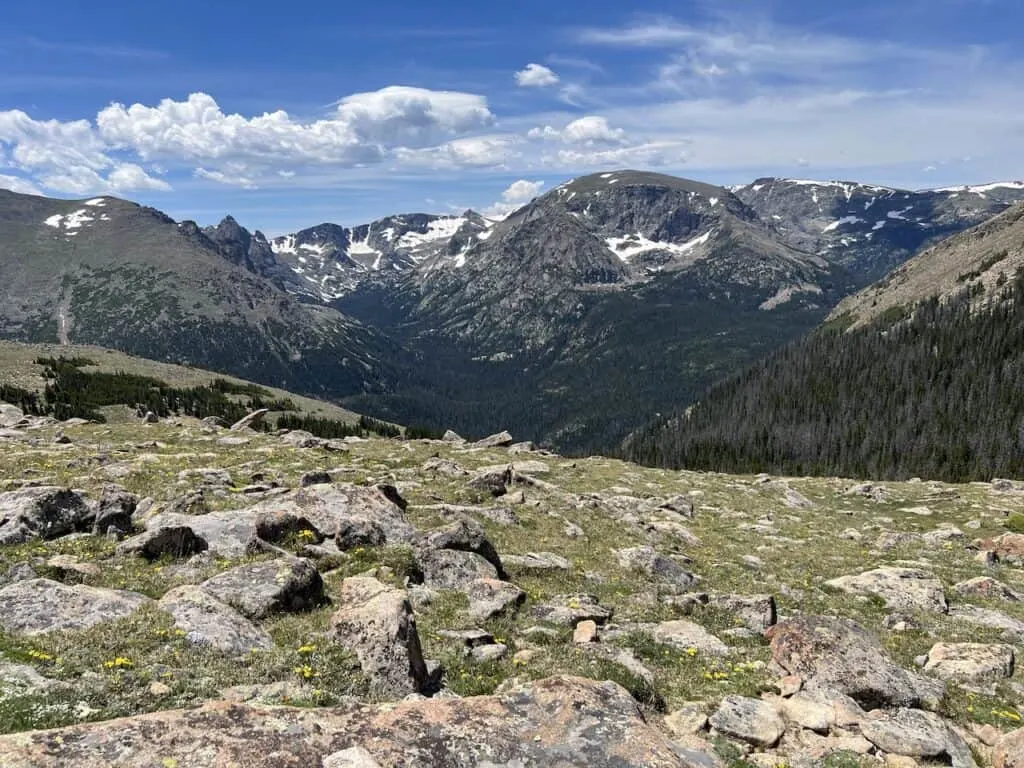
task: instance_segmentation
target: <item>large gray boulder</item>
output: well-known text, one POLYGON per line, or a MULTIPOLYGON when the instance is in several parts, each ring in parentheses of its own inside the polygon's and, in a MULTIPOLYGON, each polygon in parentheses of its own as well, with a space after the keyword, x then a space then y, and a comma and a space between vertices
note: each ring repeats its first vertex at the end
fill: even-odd
POLYGON ((242 655, 257 649, 269 649, 274 645, 271 637, 263 630, 241 615, 231 607, 197 586, 182 586, 171 590, 160 599, 159 606, 173 617, 175 626, 186 633, 186 640, 195 645, 210 646, 229 654, 242 655))
POLYGON ((408 694, 422 691, 430 682, 427 667, 423 658, 414 615, 406 592, 390 587, 375 579, 367 577, 350 577, 342 583, 338 610, 331 618, 331 632, 334 639, 355 653, 375 695, 387 698, 400 698, 408 694))
POLYGON ((699 578, 685 569, 674 560, 659 553, 651 546, 636 547, 621 549, 615 552, 620 567, 630 570, 637 571, 655 580, 686 590, 693 589, 699 582, 699 578))
POLYGON ((94 513, 81 493, 70 489, 52 486, 45 486, 0 493, 0 544, 19 544, 34 539, 54 539, 71 533, 88 531, 93 525, 94 513))
POLYGON ((6 632, 34 635, 58 631, 85 629, 103 622, 129 617, 146 605, 153 604, 150 599, 139 593, 81 585, 68 585, 46 579, 30 579, 13 583, 0 589, 0 628, 6 632))
POLYGON ((229 605, 248 618, 258 620, 277 613, 306 611, 316 607, 326 602, 323 582, 315 566, 308 559, 289 557, 264 562, 252 563, 236 567, 203 582, 200 587, 220 601, 229 605))
POLYGON ((944 680, 957 680, 974 681, 988 679, 1010 678, 1013 674, 1015 658, 1014 646, 1005 644, 958 643, 936 643, 929 651, 924 670, 944 680))
POLYGON ((803 677, 806 687, 845 694, 867 710, 882 707, 936 705, 944 693, 944 684, 910 672, 894 662, 874 635, 848 619, 822 616, 801 616, 780 623, 768 630, 773 660, 789 674, 803 677))
POLYGON ((785 723, 774 705, 766 701, 734 695, 725 697, 717 711, 710 717, 710 724, 719 732, 760 747, 771 747, 777 743, 785 731, 785 723))
POLYGON ((878 748, 888 753, 916 758, 938 758, 956 768, 977 768, 969 746, 939 715, 921 710, 904 708, 889 712, 873 712, 860 723, 861 734, 878 748))

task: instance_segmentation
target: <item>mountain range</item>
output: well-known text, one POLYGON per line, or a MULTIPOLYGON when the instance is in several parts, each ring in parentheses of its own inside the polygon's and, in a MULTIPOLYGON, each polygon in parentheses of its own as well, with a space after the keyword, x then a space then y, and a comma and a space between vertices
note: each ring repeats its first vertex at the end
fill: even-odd
POLYGON ((1024 348, 1024 204, 1017 204, 998 216, 939 243, 894 269, 884 278, 840 302, 823 325, 804 338, 710 388, 696 404, 657 419, 625 440, 624 454, 643 463, 706 469, 907 479, 915 476, 965 481, 1024 475, 1024 348))
POLYGON ((74 202, 0 192, 0 337, 24 341, 93 343, 161 360, 191 364, 330 399, 391 421, 486 434, 506 427, 522 438, 549 442, 572 452, 606 450, 652 417, 690 402, 710 385, 813 329, 841 300, 923 249, 1004 211, 1024 194, 1022 182, 916 192, 853 183, 766 179, 731 189, 653 173, 615 170, 566 182, 498 221, 469 210, 460 215, 402 214, 352 228, 326 223, 272 239, 227 217, 215 228, 175 221, 153 209, 108 197, 74 202))

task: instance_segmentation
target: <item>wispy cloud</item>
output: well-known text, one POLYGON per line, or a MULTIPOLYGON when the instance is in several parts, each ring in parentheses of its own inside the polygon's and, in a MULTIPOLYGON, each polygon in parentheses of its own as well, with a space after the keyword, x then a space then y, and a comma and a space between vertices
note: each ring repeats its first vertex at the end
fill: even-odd
POLYGON ((29 36, 19 40, 24 46, 43 51, 102 58, 143 59, 165 59, 170 58, 170 54, 162 51, 117 43, 102 43, 46 40, 29 36))

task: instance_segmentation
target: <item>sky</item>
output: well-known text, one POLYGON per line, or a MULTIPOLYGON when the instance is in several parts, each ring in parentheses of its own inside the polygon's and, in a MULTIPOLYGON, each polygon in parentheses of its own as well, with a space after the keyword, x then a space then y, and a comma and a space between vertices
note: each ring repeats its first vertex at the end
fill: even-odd
POLYGON ((171 0, 155 3, 119 0, 6 2, 0 36, 0 187, 70 199, 110 194, 155 206, 175 217, 210 225, 230 212, 245 226, 274 236, 326 221, 354 226, 391 213, 478 210, 499 216, 575 175, 624 168, 648 169, 728 185, 766 176, 855 180, 915 189, 1024 178, 1024 4, 1017 0, 638 0, 518 0, 514 3, 308 0, 302 3, 171 0))

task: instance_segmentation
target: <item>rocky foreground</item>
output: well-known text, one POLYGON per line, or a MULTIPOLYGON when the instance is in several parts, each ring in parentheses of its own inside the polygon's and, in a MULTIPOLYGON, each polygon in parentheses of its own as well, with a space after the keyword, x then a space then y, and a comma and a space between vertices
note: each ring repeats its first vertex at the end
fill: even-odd
POLYGON ((1015 662, 1024 645, 1024 484, 856 483, 844 480, 725 476, 646 469, 606 459, 569 460, 498 435, 483 441, 320 440, 306 433, 266 434, 187 419, 105 425, 26 418, 13 407, 0 405, 0 733, 0 767, 45 766, 546 766, 955 766, 1024 767, 1024 675, 1015 662))

